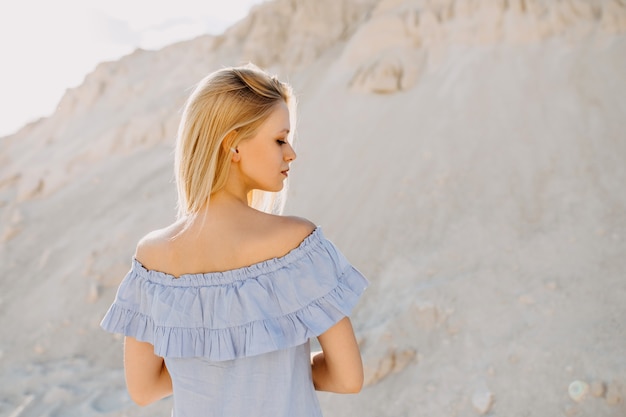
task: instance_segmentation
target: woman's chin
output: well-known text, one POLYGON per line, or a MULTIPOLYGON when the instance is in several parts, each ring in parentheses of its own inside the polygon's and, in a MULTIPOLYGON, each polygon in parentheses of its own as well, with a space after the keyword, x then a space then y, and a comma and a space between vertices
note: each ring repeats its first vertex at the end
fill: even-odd
POLYGON ((284 183, 282 183, 274 189, 271 190, 271 192, 278 192, 282 190, 283 190, 284 186, 284 183))
POLYGON ((261 187, 257 188, 257 190, 267 192, 278 192, 284 189, 284 182, 279 183, 281 184, 272 185, 274 186, 261 187))

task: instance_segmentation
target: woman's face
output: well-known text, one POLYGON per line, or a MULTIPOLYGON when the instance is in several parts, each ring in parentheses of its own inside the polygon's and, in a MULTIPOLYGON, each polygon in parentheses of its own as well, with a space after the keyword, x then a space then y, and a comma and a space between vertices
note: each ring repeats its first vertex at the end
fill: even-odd
POLYGON ((290 129, 289 112, 286 102, 280 101, 275 106, 268 118, 260 127, 256 135, 250 139, 239 143, 238 148, 239 161, 238 165, 241 177, 249 189, 257 189, 265 191, 277 192, 283 188, 283 184, 288 175, 289 165, 296 157, 295 151, 287 141, 288 134, 290 129))

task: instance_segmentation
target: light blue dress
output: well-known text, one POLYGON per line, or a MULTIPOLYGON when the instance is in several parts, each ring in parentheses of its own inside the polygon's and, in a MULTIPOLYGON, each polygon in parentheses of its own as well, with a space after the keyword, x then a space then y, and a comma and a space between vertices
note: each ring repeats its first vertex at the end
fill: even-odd
POLYGON ((321 229, 317 228, 296 248, 284 256, 234 270, 199 274, 187 274, 177 278, 165 273, 146 269, 134 258, 130 270, 120 285, 114 302, 100 324, 105 330, 126 335, 153 344, 155 354, 164 358, 172 379, 175 417, 320 417, 321 413, 311 376, 309 339, 323 333, 342 318, 349 315, 368 283, 361 273, 354 268, 332 243, 323 236, 321 229))

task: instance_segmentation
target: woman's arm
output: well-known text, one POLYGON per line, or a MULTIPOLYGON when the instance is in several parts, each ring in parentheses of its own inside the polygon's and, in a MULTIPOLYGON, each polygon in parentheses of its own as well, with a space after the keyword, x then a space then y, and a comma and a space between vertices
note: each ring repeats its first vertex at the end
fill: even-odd
POLYGON ((124 364, 127 388, 131 398, 134 402, 141 406, 147 405, 172 394, 172 382, 168 371, 162 358, 154 354, 154 349, 152 344, 139 341, 131 337, 125 337, 124 348, 124 364))
POLYGON ((312 372, 313 382, 316 390, 340 393, 356 393, 361 390, 363 383, 363 367, 359 349, 349 317, 345 317, 317 338, 322 348, 322 352, 312 355, 312 372))

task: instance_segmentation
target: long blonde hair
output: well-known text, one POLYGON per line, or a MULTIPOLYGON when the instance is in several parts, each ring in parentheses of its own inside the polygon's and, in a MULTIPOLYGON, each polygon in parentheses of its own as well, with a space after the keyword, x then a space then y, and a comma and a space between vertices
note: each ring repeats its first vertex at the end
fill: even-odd
MULTIPOLYGON (((228 177, 231 157, 230 148, 236 148, 239 143, 254 136, 259 127, 269 116, 275 105, 282 100, 286 103, 289 109, 292 128, 287 140, 292 144, 295 127, 295 100, 289 85, 268 74, 252 64, 246 66, 225 68, 212 73, 200 81, 186 102, 179 127, 175 155, 175 170, 178 195, 178 218, 182 218, 196 215, 209 200, 210 196, 224 187, 228 177)), ((287 183, 278 193, 255 190, 248 197, 249 203, 252 207, 266 212, 278 214, 283 210, 287 188, 287 183)))

